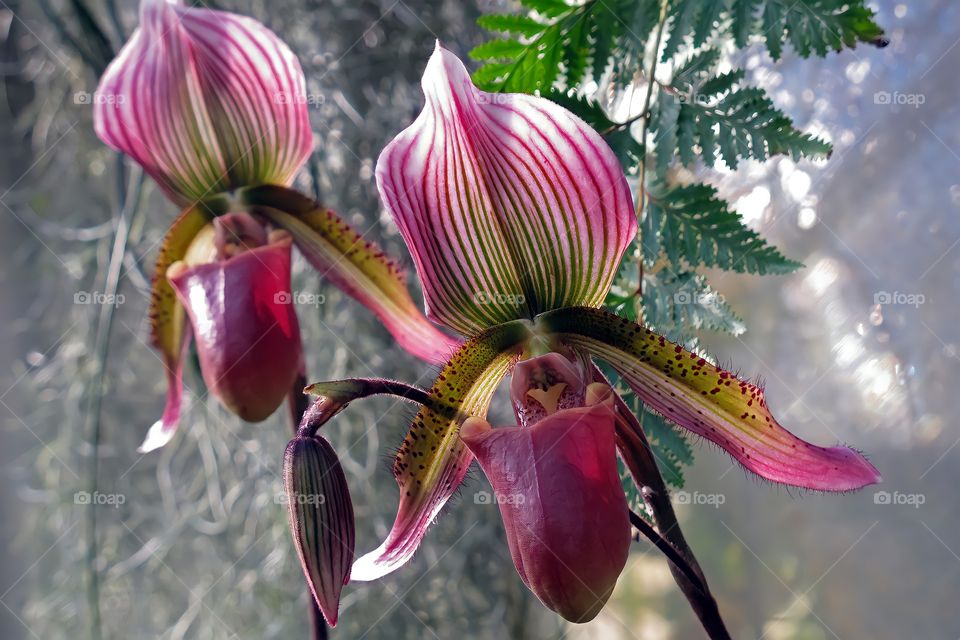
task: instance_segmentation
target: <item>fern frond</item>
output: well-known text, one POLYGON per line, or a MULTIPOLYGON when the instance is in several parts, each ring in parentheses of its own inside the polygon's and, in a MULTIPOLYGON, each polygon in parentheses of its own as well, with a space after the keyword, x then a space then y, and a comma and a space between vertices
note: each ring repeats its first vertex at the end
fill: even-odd
POLYGON ((650 193, 647 215, 643 221, 643 251, 646 262, 652 266, 663 253, 677 269, 686 264, 691 267, 701 266, 717 267, 727 270, 763 274, 788 274, 800 267, 799 263, 788 259, 756 233, 744 224, 739 214, 729 209, 726 202, 716 197, 716 188, 703 184, 692 184, 650 193))

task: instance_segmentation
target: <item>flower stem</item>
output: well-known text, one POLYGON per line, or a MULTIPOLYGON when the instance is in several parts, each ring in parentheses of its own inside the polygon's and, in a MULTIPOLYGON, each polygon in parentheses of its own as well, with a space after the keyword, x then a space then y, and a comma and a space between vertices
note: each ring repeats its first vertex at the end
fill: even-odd
POLYGON ((701 592, 705 592, 704 586, 700 578, 684 557, 681 552, 677 549, 638 514, 631 510, 629 514, 630 522, 637 530, 651 541, 686 577, 690 582, 699 588, 701 592))
POLYGON ((419 388, 394 380, 374 378, 350 378, 341 380, 316 383, 307 388, 306 392, 319 397, 300 414, 299 428, 295 428, 295 434, 304 437, 312 437, 332 418, 349 405, 352 401, 376 395, 393 395, 421 405, 428 405, 438 410, 429 393, 419 388))
MULTIPOLYGON (((115 303, 101 305, 97 324, 94 349, 94 369, 90 386, 87 391, 85 414, 87 438, 90 446, 90 459, 88 471, 88 492, 92 497, 98 490, 99 454, 102 400, 115 308, 115 303)), ((131 227, 131 218, 138 212, 142 194, 143 174, 138 169, 133 180, 133 190, 128 190, 125 180, 124 156, 117 154, 117 190, 119 211, 111 254, 104 284, 104 300, 114 301, 119 287, 122 265, 126 253, 131 227)), ((92 500, 86 509, 87 574, 86 578, 88 606, 90 613, 91 639, 98 640, 103 636, 99 596, 99 583, 96 502, 92 500)))
MULTIPOLYGON (((668 0, 661 0, 660 12, 648 75, 647 89, 641 114, 643 121, 640 137, 640 141, 643 146, 643 158, 641 162, 636 197, 636 216, 639 224, 642 220, 646 204, 646 190, 645 186, 648 151, 646 138, 649 129, 650 111, 654 87, 656 83, 655 74, 659 56, 659 51, 667 17, 668 0)), ((636 238, 638 255, 637 317, 642 317, 643 262, 644 260, 642 240, 642 226, 638 226, 636 238)))
MULTIPOLYGON (((616 396, 618 450, 651 511, 656 528, 656 539, 651 538, 671 561, 670 566, 671 572, 711 640, 731 640, 721 616, 717 604, 709 590, 704 574, 682 533, 664 481, 640 422, 623 400, 616 396), (669 551, 657 543, 657 538, 668 544, 669 551)), ((594 381, 610 383, 600 370, 594 367, 594 381)), ((646 536, 647 530, 637 527, 646 536)))

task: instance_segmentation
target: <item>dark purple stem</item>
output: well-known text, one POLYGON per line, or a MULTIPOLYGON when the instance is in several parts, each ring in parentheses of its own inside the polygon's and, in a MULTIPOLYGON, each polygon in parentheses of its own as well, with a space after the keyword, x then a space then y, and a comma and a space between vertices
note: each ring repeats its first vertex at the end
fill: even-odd
MULTIPOLYGON (((721 617, 717 603, 709 590, 705 576, 683 535, 671 503, 667 488, 639 420, 620 397, 616 395, 618 448, 623 459, 652 513, 657 532, 657 538, 669 543, 670 553, 654 542, 671 559, 670 568, 675 580, 691 606, 711 640, 731 640, 730 635, 721 617), (674 558, 675 553, 680 555, 681 563, 674 558)), ((598 368, 594 367, 594 377, 596 381, 609 382, 598 368)))
POLYGON ((352 401, 376 395, 393 395, 421 405, 433 404, 428 392, 416 387, 394 380, 370 378, 352 378, 342 380, 319 383, 309 386, 309 392, 320 397, 302 413, 297 435, 304 437, 313 437, 323 425, 345 408, 352 401))
MULTIPOLYGON (((296 437, 298 428, 310 406, 310 397, 302 391, 306 385, 306 376, 302 371, 296 379, 288 399, 288 406, 290 414, 292 430, 296 437)), ((328 636, 327 626, 317 603, 308 585, 307 591, 310 623, 311 629, 310 640, 327 640, 328 636)))
POLYGON ((638 514, 631 510, 629 516, 631 524, 660 550, 684 575, 693 585, 704 591, 704 586, 700 577, 687 561, 685 557, 651 525, 638 514))

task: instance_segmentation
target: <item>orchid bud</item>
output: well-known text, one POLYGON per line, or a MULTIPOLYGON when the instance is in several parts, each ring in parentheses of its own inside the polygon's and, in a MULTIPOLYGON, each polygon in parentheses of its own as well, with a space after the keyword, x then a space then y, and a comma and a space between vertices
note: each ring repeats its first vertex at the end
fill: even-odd
POLYGON ((235 188, 266 183, 288 185, 313 148, 303 72, 293 52, 273 33, 254 19, 227 12, 182 6, 179 0, 143 0, 140 9, 141 24, 102 76, 94 102, 94 130, 106 144, 132 157, 163 189, 170 199, 182 207, 235 188))
POLYGON ((341 589, 349 580, 355 549, 355 526, 353 510, 346 479, 338 458, 331 445, 321 436, 298 436, 289 443, 285 452, 283 470, 289 521, 299 559, 311 591, 325 619, 330 626, 336 626, 341 589))

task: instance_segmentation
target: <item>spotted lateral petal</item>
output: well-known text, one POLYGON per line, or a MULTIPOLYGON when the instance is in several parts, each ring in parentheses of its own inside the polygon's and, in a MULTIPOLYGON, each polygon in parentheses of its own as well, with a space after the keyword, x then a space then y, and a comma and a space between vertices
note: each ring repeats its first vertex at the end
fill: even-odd
POLYGON ((879 472, 860 454, 847 446, 821 447, 805 442, 782 427, 768 409, 762 389, 716 366, 640 325, 601 310, 578 308, 550 312, 538 318, 539 326, 567 345, 582 348, 613 366, 643 402, 675 423, 719 445, 747 469, 768 480, 816 490, 841 491, 857 489, 880 481, 879 472))
POLYGON ((106 144, 131 156, 156 180, 172 200, 183 207, 210 195, 243 186, 265 183, 288 184, 310 154, 312 143, 303 72, 293 52, 274 34, 254 19, 220 11, 185 7, 172 0, 142 0, 140 26, 103 75, 94 98, 94 121, 96 132, 106 144))
POLYGON ((290 232, 296 244, 317 271, 376 314, 401 346, 422 359, 439 364, 445 362, 461 342, 438 331, 424 316, 407 292, 405 275, 397 264, 384 254, 378 246, 366 240, 335 213, 293 190, 274 186, 262 186, 243 190, 238 196, 243 202, 278 226, 290 232))
POLYGON ((637 228, 629 190, 616 156, 597 133, 577 117, 547 99, 519 94, 489 94, 476 89, 461 61, 438 45, 421 80, 427 104, 415 122, 385 148, 378 160, 376 175, 381 196, 395 219, 413 256, 423 285, 429 318, 471 336, 491 325, 566 306, 599 306, 608 290, 620 259, 637 228))
POLYGON ((166 404, 162 417, 152 425, 139 451, 147 452, 163 446, 174 436, 178 425, 182 398, 182 356, 190 336, 190 328, 186 320, 185 310, 165 275, 169 265, 184 258, 191 243, 197 235, 211 220, 211 216, 202 208, 198 206, 184 210, 169 229, 158 252, 152 284, 149 312, 152 344, 159 352, 165 367, 168 387, 166 404))
POLYGON ((424 406, 417 415, 395 459, 393 471, 400 488, 400 503, 394 524, 385 541, 375 550, 359 558, 354 565, 351 578, 362 581, 374 580, 397 569, 410 559, 418 547, 429 525, 461 482, 473 458, 458 436, 458 428, 466 415, 485 416, 494 392, 512 364, 518 357, 523 343, 529 336, 528 324, 520 322, 510 322, 490 329, 465 343, 442 370, 429 392, 430 404, 424 406))

